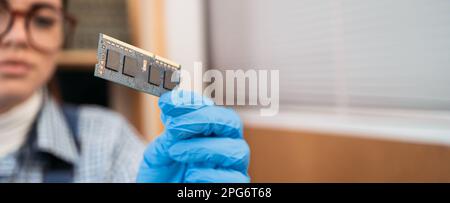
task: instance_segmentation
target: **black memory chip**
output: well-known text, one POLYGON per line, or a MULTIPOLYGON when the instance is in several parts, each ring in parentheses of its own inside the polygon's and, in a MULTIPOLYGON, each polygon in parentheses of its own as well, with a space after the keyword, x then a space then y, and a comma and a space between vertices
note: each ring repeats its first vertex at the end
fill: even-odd
POLYGON ((120 62, 121 58, 120 57, 120 53, 117 52, 113 50, 108 49, 107 51, 106 68, 113 70, 117 72, 120 70, 120 62))
POLYGON ((164 88, 170 90, 171 90, 179 83, 176 81, 172 81, 172 76, 174 72, 173 70, 167 70, 165 71, 164 80, 164 88))
POLYGON ((148 82, 154 85, 159 86, 161 83, 160 74, 163 69, 158 65, 156 64, 149 66, 150 70, 149 80, 148 82))
POLYGON ((163 94, 172 91, 179 83, 179 72, 181 66, 165 58, 156 55, 152 53, 108 36, 104 34, 99 34, 99 40, 97 54, 98 63, 95 66, 94 76, 140 91, 159 97, 163 94), (172 75, 176 76, 177 82, 171 82, 172 75))
POLYGON ((126 56, 125 59, 123 71, 123 75, 124 74, 128 76, 134 77, 139 73, 140 69, 138 65, 138 63, 136 59, 128 56, 126 56))

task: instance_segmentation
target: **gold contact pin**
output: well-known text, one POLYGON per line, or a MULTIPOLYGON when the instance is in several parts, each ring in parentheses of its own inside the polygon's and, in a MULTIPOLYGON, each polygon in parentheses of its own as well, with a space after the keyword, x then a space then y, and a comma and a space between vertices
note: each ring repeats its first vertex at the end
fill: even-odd
POLYGON ((144 59, 143 62, 142 70, 144 73, 147 69, 147 62, 148 64, 147 60, 144 59))
POLYGON ((133 50, 149 56, 153 56, 155 59, 160 61, 177 68, 181 66, 180 65, 174 62, 162 57, 156 55, 147 51, 134 46, 130 45, 104 34, 101 34, 102 38, 107 40, 107 42, 110 41, 112 46, 119 46, 119 45, 123 46, 124 49, 127 49, 128 47, 128 51, 133 54, 133 50))

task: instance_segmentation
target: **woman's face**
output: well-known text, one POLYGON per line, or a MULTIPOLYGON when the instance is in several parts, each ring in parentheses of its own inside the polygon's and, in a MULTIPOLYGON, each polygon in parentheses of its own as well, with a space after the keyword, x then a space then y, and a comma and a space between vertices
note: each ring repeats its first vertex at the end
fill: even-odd
MULTIPOLYGON (((14 22, 8 31, 0 37, 0 113, 23 101, 32 95, 38 89, 45 85, 53 73, 55 68, 59 49, 55 49, 51 51, 45 51, 41 50, 35 46, 36 42, 29 38, 30 34, 28 33, 31 29, 27 29, 25 16, 21 15, 15 15, 14 22)), ((7 0, 10 10, 20 13, 27 12, 35 5, 45 5, 53 7, 57 10, 62 8, 62 0, 7 0)), ((51 21, 43 19, 32 20, 30 25, 35 27, 34 29, 43 31, 39 34, 45 34, 44 26, 49 26, 51 21)), ((39 44, 47 44, 62 43, 63 36, 56 37, 52 36, 47 37, 43 36, 39 36, 39 44)), ((45 16, 48 15, 44 10, 41 15, 45 16)), ((62 30, 62 26, 56 29, 62 30)))

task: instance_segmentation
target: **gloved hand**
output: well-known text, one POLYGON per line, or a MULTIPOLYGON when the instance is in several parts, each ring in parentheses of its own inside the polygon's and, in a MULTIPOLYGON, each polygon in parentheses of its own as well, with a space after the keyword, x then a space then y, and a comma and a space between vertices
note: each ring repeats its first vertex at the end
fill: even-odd
POLYGON ((159 104, 162 114, 161 118, 165 126, 165 131, 149 145, 144 154, 144 158, 140 167, 137 178, 137 182, 163 182, 176 183, 185 182, 189 183, 220 182, 245 183, 250 181, 247 171, 249 162, 250 151, 248 146, 243 137, 242 123, 238 115, 232 110, 221 107, 215 106, 212 101, 193 93, 180 90, 175 90, 161 96, 159 100, 159 104), (189 101, 182 104, 176 103, 184 99, 189 93, 191 97, 189 101))

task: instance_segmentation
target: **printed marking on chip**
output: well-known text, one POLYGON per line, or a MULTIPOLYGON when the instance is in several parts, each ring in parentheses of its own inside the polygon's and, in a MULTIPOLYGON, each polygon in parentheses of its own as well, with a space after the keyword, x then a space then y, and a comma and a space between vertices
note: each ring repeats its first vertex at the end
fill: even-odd
POLYGON ((99 37, 97 57, 98 61, 96 65, 94 75, 101 78, 132 88, 136 90, 148 93, 156 96, 160 96, 164 93, 173 90, 179 83, 179 76, 178 72, 182 66, 171 61, 139 48, 120 41, 104 34, 100 34, 99 37))

